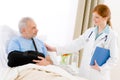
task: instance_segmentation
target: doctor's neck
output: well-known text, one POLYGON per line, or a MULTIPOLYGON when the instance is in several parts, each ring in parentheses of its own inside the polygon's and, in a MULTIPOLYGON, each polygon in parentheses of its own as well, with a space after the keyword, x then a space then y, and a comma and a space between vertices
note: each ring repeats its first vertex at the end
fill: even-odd
POLYGON ((101 33, 105 28, 107 24, 102 24, 98 26, 98 33, 101 33))

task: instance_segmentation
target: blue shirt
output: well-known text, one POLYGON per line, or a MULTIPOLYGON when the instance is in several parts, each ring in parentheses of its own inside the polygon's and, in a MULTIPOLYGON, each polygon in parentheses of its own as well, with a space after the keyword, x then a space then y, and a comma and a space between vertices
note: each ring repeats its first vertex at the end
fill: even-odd
MULTIPOLYGON (((31 39, 26 39, 21 36, 17 36, 19 37, 15 37, 9 42, 7 50, 7 53, 11 53, 10 52, 15 50, 20 51, 26 51, 31 50, 35 51, 35 48, 31 39)), ((38 51, 44 54, 45 56, 48 55, 47 50, 43 42, 36 38, 34 38, 35 43, 38 51)))

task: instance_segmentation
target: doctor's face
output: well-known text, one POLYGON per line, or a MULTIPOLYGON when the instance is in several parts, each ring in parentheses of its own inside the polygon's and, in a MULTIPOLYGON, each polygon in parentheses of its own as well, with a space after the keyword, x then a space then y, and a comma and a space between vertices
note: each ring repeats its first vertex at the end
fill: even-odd
POLYGON ((106 25, 107 21, 107 18, 104 18, 97 13, 98 12, 93 12, 93 21, 96 26, 106 25))

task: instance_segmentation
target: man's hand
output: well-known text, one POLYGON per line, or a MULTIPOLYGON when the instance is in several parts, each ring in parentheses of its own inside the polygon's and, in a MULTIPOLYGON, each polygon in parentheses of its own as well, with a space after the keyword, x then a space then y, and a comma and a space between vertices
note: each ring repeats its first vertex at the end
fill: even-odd
POLYGON ((93 69, 100 71, 99 65, 97 63, 95 59, 95 65, 91 66, 93 69))
POLYGON ((37 57, 41 60, 33 60, 33 62, 34 62, 38 65, 42 66, 46 66, 50 64, 50 62, 45 59, 46 58, 40 57, 39 56, 37 57))

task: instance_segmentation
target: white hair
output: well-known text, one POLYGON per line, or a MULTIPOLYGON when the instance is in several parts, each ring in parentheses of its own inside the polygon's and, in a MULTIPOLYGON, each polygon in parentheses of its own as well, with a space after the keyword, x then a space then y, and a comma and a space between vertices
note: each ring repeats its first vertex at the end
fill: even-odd
POLYGON ((20 33, 21 31, 21 29, 25 27, 27 27, 27 21, 33 21, 33 19, 29 17, 25 17, 21 19, 18 25, 20 33))

